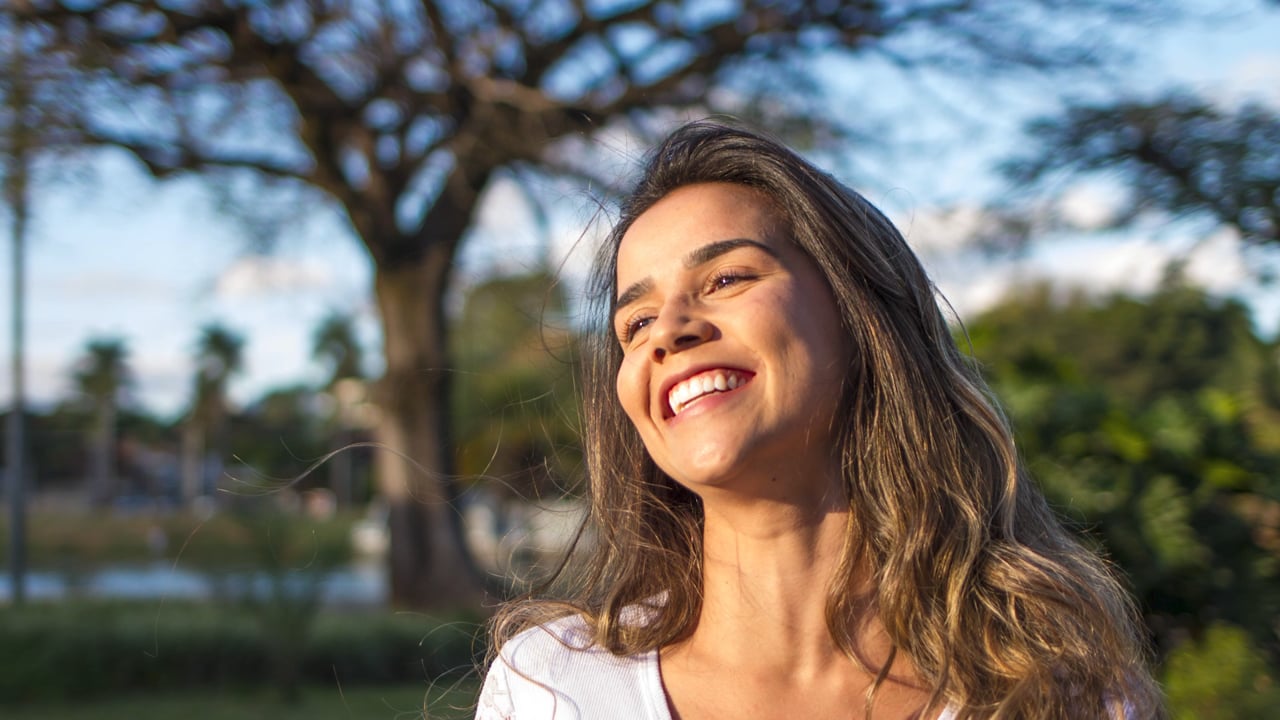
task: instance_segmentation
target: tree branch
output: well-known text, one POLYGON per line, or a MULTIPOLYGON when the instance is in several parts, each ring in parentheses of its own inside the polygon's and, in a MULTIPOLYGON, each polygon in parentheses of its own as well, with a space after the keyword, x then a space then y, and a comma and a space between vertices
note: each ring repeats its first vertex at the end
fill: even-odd
POLYGON ((83 129, 82 134, 85 143, 91 146, 120 148, 129 152, 139 159, 154 177, 162 178, 185 172, 196 172, 209 167, 245 169, 252 170, 267 176, 304 182, 314 182, 314 175, 262 155, 227 153, 212 154, 189 145, 171 144, 159 144, 147 138, 113 133, 97 129, 83 129))

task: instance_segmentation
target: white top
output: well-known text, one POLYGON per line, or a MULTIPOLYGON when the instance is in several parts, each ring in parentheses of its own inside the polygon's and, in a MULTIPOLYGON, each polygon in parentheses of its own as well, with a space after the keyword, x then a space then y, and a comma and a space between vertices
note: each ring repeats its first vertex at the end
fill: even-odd
MULTIPOLYGON (((476 720, 672 720, 662 684, 657 650, 622 658, 593 645, 585 623, 580 616, 572 615, 520 633, 504 645, 489 671, 479 697, 476 720)), ((948 707, 936 720, 953 720, 954 712, 948 707)))

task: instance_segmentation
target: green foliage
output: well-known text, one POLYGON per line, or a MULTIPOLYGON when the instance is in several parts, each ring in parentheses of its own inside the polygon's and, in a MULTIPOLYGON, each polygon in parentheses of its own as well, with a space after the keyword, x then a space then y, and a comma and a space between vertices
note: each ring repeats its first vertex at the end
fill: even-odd
POLYGON ((1248 634, 1239 628, 1223 624, 1213 624, 1198 641, 1187 641, 1177 647, 1167 660, 1163 679, 1172 716, 1177 720, 1198 720, 1202 718, 1214 718, 1220 720, 1270 720, 1280 712, 1280 685, 1265 658, 1252 643, 1248 634))
POLYGON ((329 381, 325 384, 330 387, 340 380, 347 378, 359 379, 365 377, 362 365, 362 351, 356 335, 353 316, 332 311, 321 322, 313 332, 312 343, 312 355, 327 365, 329 381))
POLYGON ((317 614, 326 574, 350 558, 347 541, 322 543, 296 518, 260 507, 233 515, 246 532, 258 557, 256 565, 264 581, 260 586, 243 589, 238 601, 249 616, 256 618, 267 650, 268 675, 285 700, 296 701, 299 697, 306 644, 317 614))
POLYGON ((231 490, 253 495, 287 487, 293 490, 301 490, 324 484, 328 477, 323 473, 307 473, 317 460, 339 446, 332 438, 325 413, 320 412, 321 402, 318 392, 304 385, 273 389, 227 420, 228 447, 241 469, 232 472, 238 482, 231 490))
MULTIPOLYGON (((85 476, 88 457, 86 435, 93 422, 93 410, 77 400, 64 403, 46 413, 29 408, 25 416, 27 444, 26 462, 30 470, 35 491, 72 483, 82 483, 85 476)), ((0 447, 0 457, 8 467, 7 447, 0 447)), ((131 415, 125 412, 122 421, 127 422, 131 415)), ((1 416, 7 423, 8 409, 1 416)))
POLYGON ((1257 338, 1244 307, 1234 301, 1217 301, 1172 279, 1148 301, 1117 296, 1094 302, 1078 297, 1055 299, 1046 287, 1010 301, 975 319, 969 329, 976 356, 1012 418, 1021 453, 1051 500, 1127 573, 1162 657, 1167 656, 1186 636, 1200 636, 1219 622, 1239 627, 1274 664, 1280 660, 1275 621, 1280 615, 1280 375, 1276 343, 1257 338))
MULTIPOLYGON (((258 688, 272 686, 272 648, 258 621, 234 605, 158 603, 115 604, 73 603, 37 604, 0 609, 0 703, 61 700, 181 688, 258 688)), ((408 614, 323 614, 319 615, 299 657, 299 682, 311 685, 339 683, 345 686, 435 681, 462 678, 476 668, 479 624, 470 619, 450 621, 408 614)))
POLYGON ((539 495, 558 492, 580 460, 576 417, 578 398, 572 375, 577 350, 574 337, 565 319, 567 303, 560 285, 546 271, 492 279, 475 286, 467 294, 461 314, 455 322, 452 351, 459 371, 452 402, 461 473, 465 476, 496 478, 517 493, 539 495))
POLYGON ((237 689, 146 692, 96 698, 91 702, 69 700, 22 704, 3 708, 5 720, 170 720, 177 718, 193 720, 470 720, 474 715, 478 681, 450 681, 444 682, 418 682, 392 686, 348 686, 331 681, 324 685, 308 686, 297 704, 282 704, 258 692, 237 689))
POLYGON ((114 405, 119 402, 121 394, 131 380, 127 345, 122 338, 93 338, 86 344, 83 357, 77 362, 74 373, 74 378, 77 389, 95 404, 109 403, 114 405))
POLYGON ((195 388, 192 407, 190 411, 191 417, 217 431, 217 426, 224 421, 228 411, 226 393, 231 376, 243 370, 244 339, 237 333, 218 323, 210 323, 203 327, 197 344, 195 388))

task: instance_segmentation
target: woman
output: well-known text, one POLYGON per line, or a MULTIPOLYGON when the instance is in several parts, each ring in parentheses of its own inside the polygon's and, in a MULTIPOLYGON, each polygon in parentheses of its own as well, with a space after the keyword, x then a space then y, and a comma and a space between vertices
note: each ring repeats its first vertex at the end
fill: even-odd
POLYGON ((478 718, 676 718, 1144 718, 1158 715, 1158 693, 1143 665, 1133 608, 1107 568, 1065 532, 1018 464, 1011 433, 979 377, 956 349, 925 272, 894 226, 867 201, 776 142, 741 129, 699 122, 679 129, 657 148, 600 256, 591 293, 608 325, 596 335, 586 375, 585 435, 594 541, 579 574, 555 583, 572 589, 568 600, 527 599, 504 606, 492 627, 497 648, 479 703, 478 718))

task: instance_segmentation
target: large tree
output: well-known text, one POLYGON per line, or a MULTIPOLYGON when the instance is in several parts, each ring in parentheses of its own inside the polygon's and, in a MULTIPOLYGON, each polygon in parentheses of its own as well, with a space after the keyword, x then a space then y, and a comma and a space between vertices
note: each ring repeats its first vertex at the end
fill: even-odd
MULTIPOLYGON (((1078 67, 1098 59, 1094 28, 1144 12, 1136 0, 1033 1, 929 0, 889 3, 865 0, 744 0, 734 3, 549 0, 408 1, 382 0, 186 0, 32 0, 9 5, 47 29, 50 48, 76 48, 84 60, 82 129, 88 142, 127 149, 157 176, 239 170, 313 190, 340 206, 374 264, 374 287, 383 326, 385 370, 378 389, 379 486, 390 507, 392 597, 397 604, 445 604, 476 601, 481 590, 456 529, 448 407, 450 377, 444 296, 456 252, 488 182, 511 168, 544 164, 564 138, 590 136, 617 121, 642 121, 664 108, 745 114, 839 133, 865 122, 864 108, 824 109, 819 82, 804 73, 825 56, 872 56, 908 66, 993 75, 1013 69, 1078 67)), ((243 176, 223 180, 232 188, 243 176)))
POLYGON ((1058 115, 1039 118, 1028 125, 1033 150, 1005 164, 1006 175, 1018 186, 1032 187, 1061 182, 1064 176, 1106 175, 1119 181, 1126 188, 1115 223, 1124 224, 1153 210, 1173 216, 1202 216, 1235 229, 1246 242, 1280 247, 1280 111, 1254 102, 1228 108, 1189 93, 1178 92, 1152 99, 1073 105, 1058 115))

